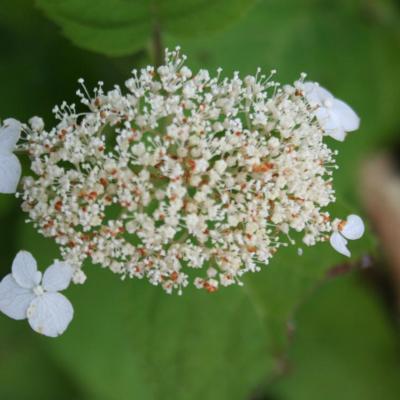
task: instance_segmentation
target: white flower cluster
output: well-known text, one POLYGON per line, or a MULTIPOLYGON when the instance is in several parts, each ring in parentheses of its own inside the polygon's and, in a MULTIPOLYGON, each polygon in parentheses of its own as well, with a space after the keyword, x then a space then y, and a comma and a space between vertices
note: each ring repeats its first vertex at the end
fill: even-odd
POLYGON ((16 120, 6 120, 0 134, 0 192, 15 192, 21 170, 19 162, 13 153, 15 149, 28 153, 31 161, 31 176, 24 177, 18 195, 23 201, 22 207, 37 230, 45 236, 53 238, 60 247, 62 258, 73 270, 72 281, 83 284, 85 276, 81 268, 86 259, 125 277, 147 278, 153 285, 161 285, 166 292, 180 291, 192 280, 197 287, 212 292, 223 286, 240 283, 244 273, 257 271, 270 260, 279 247, 294 243, 293 234, 308 246, 327 240, 341 253, 349 255, 346 240, 361 237, 363 230, 362 220, 350 216, 348 221, 332 220, 326 208, 335 198, 332 179, 336 153, 325 144, 326 135, 343 141, 347 131, 358 129, 359 119, 351 108, 314 83, 304 81, 305 75, 292 85, 281 86, 272 79, 274 71, 268 76, 257 73, 242 79, 237 72, 230 78, 222 78, 221 70, 212 78, 206 69, 193 73, 184 63, 186 58, 177 50, 166 52, 165 66, 134 70, 124 90, 118 86, 105 93, 101 81, 90 96, 81 79, 82 90, 76 93, 87 110, 79 113, 73 104, 53 108, 59 123, 48 131, 38 116, 31 119, 18 145, 21 126, 16 120))
POLYGON ((23 207, 39 232, 48 237, 53 237, 60 247, 63 258, 75 268, 74 282, 85 280, 80 268, 86 258, 123 276, 146 278, 154 285, 161 285, 167 292, 184 287, 188 284, 190 270, 194 270, 194 284, 209 291, 236 283, 245 272, 259 270, 261 265, 266 264, 279 247, 291 241, 290 231, 301 232, 304 244, 311 245, 327 239, 332 230, 330 218, 324 207, 335 200, 331 174, 335 166, 334 153, 323 141, 327 131, 319 117, 327 102, 317 105, 315 93, 320 87, 303 81, 303 77, 292 86, 281 87, 270 78, 259 74, 241 79, 237 73, 230 79, 210 76, 209 71, 201 70, 195 75, 184 63, 185 58, 177 51, 166 52, 166 64, 158 68, 148 67, 137 72, 126 82, 127 94, 118 86, 105 94, 100 83, 91 97, 81 81, 84 92, 78 91, 81 102, 89 108, 88 112, 80 113, 65 103, 53 109, 60 123, 47 132, 39 120, 32 120, 22 147, 30 154, 33 176, 24 178, 22 191, 23 207))

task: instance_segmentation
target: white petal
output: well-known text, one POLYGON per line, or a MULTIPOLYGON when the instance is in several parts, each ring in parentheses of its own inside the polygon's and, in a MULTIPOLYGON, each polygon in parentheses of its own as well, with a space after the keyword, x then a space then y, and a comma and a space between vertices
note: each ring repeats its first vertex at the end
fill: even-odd
POLYGON ((7 154, 0 153, 0 193, 15 193, 21 176, 21 165, 18 159, 15 155, 11 153, 7 154))
POLYGON ((58 293, 47 293, 35 298, 28 309, 27 315, 29 323, 33 330, 41 334, 51 337, 56 337, 62 334, 67 328, 73 317, 73 309, 72 305, 66 297, 58 293))
POLYGON ((351 107, 344 102, 335 98, 333 101, 332 110, 338 117, 344 130, 348 132, 353 131, 358 129, 360 124, 360 119, 351 107))
POLYGON ((45 290, 50 292, 54 292, 61 291, 65 289, 69 286, 73 273, 73 269, 67 263, 63 262, 56 261, 49 267, 48 267, 43 276, 42 284, 45 290))
POLYGON ((315 114, 321 126, 324 130, 331 130, 336 129, 341 127, 341 125, 340 121, 334 113, 332 113, 331 109, 328 108, 323 106, 320 106, 315 112, 315 114))
POLYGON ((347 241, 340 233, 336 232, 335 232, 331 235, 330 239, 330 243, 335 250, 340 253, 350 258, 351 254, 347 247, 347 241))
POLYGON ((21 123, 14 119, 11 118, 4 120, 3 125, 0 129, 0 153, 4 154, 13 152, 18 141, 20 137, 21 129, 21 123))
POLYGON ((362 237, 364 233, 365 229, 364 224, 362 220, 359 216, 355 215, 349 215, 345 224, 342 230, 341 229, 341 234, 346 238, 352 240, 356 240, 362 237))
POLYGON ((346 132, 341 128, 337 128, 335 129, 331 129, 326 131, 328 135, 334 139, 342 142, 345 140, 346 136, 346 132))
POLYGON ((332 94, 327 90, 319 85, 319 84, 312 82, 305 82, 303 86, 305 94, 305 96, 311 105, 323 105, 326 100, 331 100, 334 98, 332 94))
POLYGON ((12 274, 15 280, 21 287, 31 289, 38 285, 41 279, 41 273, 37 269, 37 265, 36 261, 30 253, 26 251, 20 251, 16 256, 13 262, 12 269, 12 274))
POLYGON ((335 98, 334 97, 331 92, 330 92, 325 88, 321 86, 318 84, 316 84, 315 90, 317 93, 319 97, 321 102, 323 102, 327 100, 331 100, 335 98))
POLYGON ((314 112, 320 124, 322 129, 324 130, 326 134, 339 141, 344 141, 345 137, 346 137, 346 133, 342 126, 341 122, 337 115, 333 113, 331 109, 321 106, 314 112))
POLYGON ((29 289, 23 288, 19 286, 11 274, 7 274, 0 283, 0 311, 9 317, 17 320, 21 320, 27 318, 27 312, 28 308, 32 301, 35 297, 34 293, 29 289))

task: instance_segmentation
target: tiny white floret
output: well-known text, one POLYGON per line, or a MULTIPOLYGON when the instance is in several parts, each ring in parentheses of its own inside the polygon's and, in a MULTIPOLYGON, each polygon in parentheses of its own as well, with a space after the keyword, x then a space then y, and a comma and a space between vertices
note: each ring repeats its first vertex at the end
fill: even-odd
POLYGON ((29 119, 29 123, 33 131, 37 131, 39 132, 43 130, 44 128, 44 122, 42 118, 37 116, 33 116, 33 117, 29 119))

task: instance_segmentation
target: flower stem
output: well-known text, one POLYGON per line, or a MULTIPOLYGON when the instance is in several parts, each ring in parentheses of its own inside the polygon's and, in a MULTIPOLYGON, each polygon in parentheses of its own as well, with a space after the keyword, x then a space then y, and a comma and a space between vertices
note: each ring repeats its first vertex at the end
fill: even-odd
POLYGON ((155 67, 162 65, 163 59, 163 47, 162 40, 161 29, 160 25, 158 21, 155 21, 153 25, 153 29, 151 43, 151 51, 150 49, 152 59, 155 67))

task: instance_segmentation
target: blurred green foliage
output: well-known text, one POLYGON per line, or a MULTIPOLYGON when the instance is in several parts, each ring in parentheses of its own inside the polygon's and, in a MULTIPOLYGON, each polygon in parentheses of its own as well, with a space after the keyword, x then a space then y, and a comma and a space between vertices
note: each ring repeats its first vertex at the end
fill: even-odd
POLYGON ((50 0, 37 0, 37 4, 45 11, 47 15, 61 26, 65 35, 78 45, 84 48, 109 55, 118 56, 129 54, 142 49, 151 39, 154 29, 160 29, 164 32, 168 32, 180 37, 192 36, 209 33, 222 28, 244 14, 253 4, 255 0, 138 0, 134 1, 112 0, 87 0, 83 2, 79 0, 58 1, 50 0))
POLYGON ((387 310, 379 299, 371 295, 371 291, 359 277, 351 274, 329 282, 318 290, 300 311, 297 320, 298 329, 289 354, 288 372, 284 379, 278 380, 269 389, 278 399, 293 400, 321 399, 328 400, 352 400, 356 399, 371 400, 381 399, 394 400, 400 397, 400 378, 399 337, 388 318, 387 310))
MULTIPOLYGON (((51 344, 47 338, 37 338, 52 354, 82 385, 91 398, 118 399, 138 398, 143 399, 227 399, 233 398, 242 399, 264 378, 268 359, 268 355, 263 333, 263 328, 249 299, 240 288, 218 292, 214 297, 191 287, 183 296, 167 296, 163 291, 151 286, 145 281, 122 282, 109 271, 89 267, 87 281, 84 286, 70 288, 68 296, 73 304, 78 305, 73 326, 61 337, 51 344)), ((21 241, 27 250, 40 254, 44 265, 49 265, 57 254, 56 247, 50 248, 47 240, 40 237, 31 229, 23 227, 21 241)))
MULTIPOLYGON (((381 397, 391 400, 399 397, 398 332, 387 322, 375 293, 352 278, 330 283, 311 296, 313 290, 324 278, 328 269, 344 260, 326 244, 306 250, 301 258, 294 249, 283 249, 264 271, 248 278, 244 288, 229 288, 211 296, 190 289, 183 297, 170 296, 144 282, 121 282, 107 271, 88 266, 89 281, 84 286, 71 288, 67 294, 75 306, 76 316, 66 335, 54 341, 37 336, 26 325, 0 317, 0 399, 195 399, 246 399, 259 386, 279 400, 337 398, 357 400, 381 397), (298 317, 298 334, 289 354, 295 366, 294 373, 265 389, 263 384, 276 375, 289 343, 288 329, 295 319, 295 312, 307 297, 309 301, 298 317), (358 321, 364 332, 356 331, 358 321), (346 386, 346 378, 355 383, 346 386), (385 388, 378 392, 376 384, 385 388)), ((37 0, 43 14, 30 0, 3 0, 0 15, 1 85, 0 118, 11 116, 24 120, 35 114, 43 116, 51 124, 51 108, 62 100, 73 101, 77 78, 84 76, 89 87, 100 79, 109 87, 126 79, 131 69, 149 62, 148 50, 155 21, 163 28, 161 40, 170 47, 180 44, 191 67, 223 68, 227 74, 235 70, 251 74, 260 65, 266 70, 277 67, 280 82, 293 81, 303 71, 352 105, 362 117, 362 127, 358 132, 350 134, 344 144, 330 143, 338 148, 340 169, 335 175, 338 198, 335 215, 344 216, 351 212, 360 212, 356 188, 359 162, 378 147, 394 139, 400 124, 400 117, 397 110, 400 99, 400 20, 396 3, 382 0, 297 0, 261 0, 255 3, 243 1, 174 0, 162 2, 109 0, 80 2, 73 0, 37 0), (130 54, 124 57, 111 58, 76 47, 61 35, 60 28, 49 21, 45 15, 54 19, 73 42, 104 54, 130 54)), ((49 241, 39 237, 25 224, 16 199, 2 194, 0 198, 1 272, 6 275, 16 251, 23 248, 33 252, 43 270, 57 254, 49 241)), ((351 244, 355 259, 375 250, 373 238, 367 234, 364 240, 351 244)))

